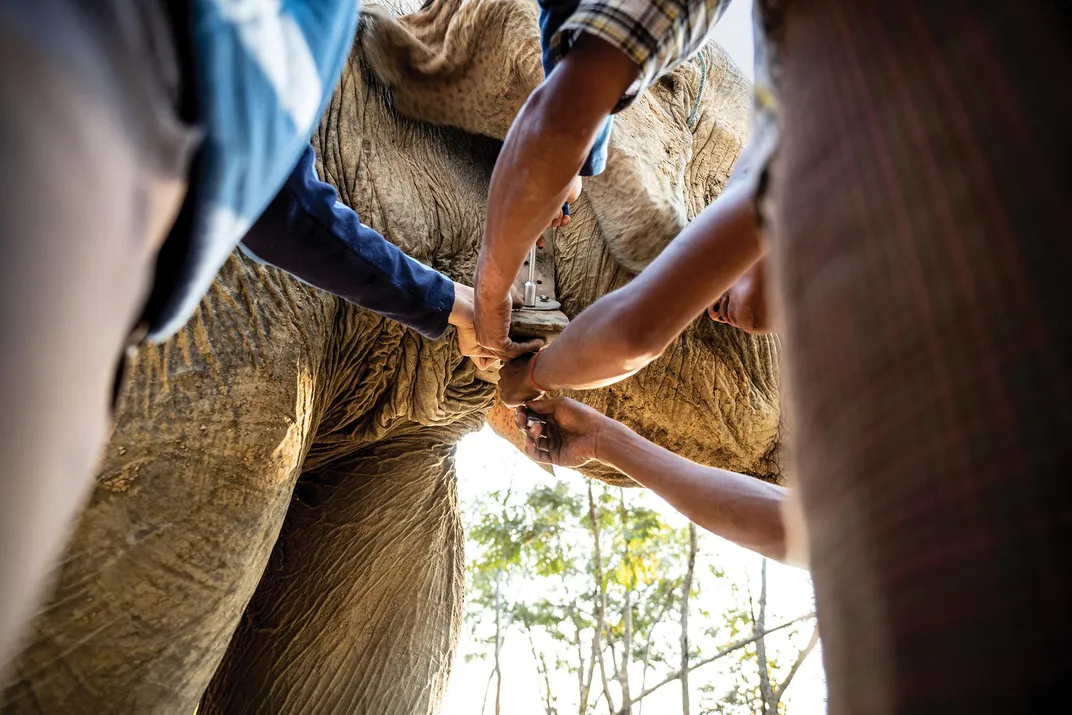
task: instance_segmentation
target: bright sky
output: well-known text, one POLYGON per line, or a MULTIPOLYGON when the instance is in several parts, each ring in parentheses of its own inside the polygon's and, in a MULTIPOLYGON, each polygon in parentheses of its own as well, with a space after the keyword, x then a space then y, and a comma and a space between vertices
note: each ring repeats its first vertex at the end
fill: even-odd
MULTIPOLYGON (((458 451, 459 494, 463 505, 472 501, 476 495, 504 488, 513 480, 524 490, 553 479, 486 428, 462 441, 458 451)), ((511 637, 504 644, 504 715, 544 715, 536 667, 527 643, 521 637, 511 637)), ((480 715, 491 664, 478 659, 467 662, 460 656, 456 661, 444 708, 444 715, 480 715)), ((805 612, 812 608, 812 586, 806 572, 772 563, 768 568, 769 610, 786 619, 805 612)), ((753 77, 752 0, 736 0, 715 29, 714 37, 726 48, 746 76, 753 77)), ((786 694, 785 699, 790 715, 820 715, 825 712, 825 683, 818 649, 799 672, 786 694)), ((705 535, 701 548, 702 558, 717 558, 718 564, 730 574, 758 578, 759 557, 711 535, 705 535)), ((654 713, 680 712, 680 690, 675 686, 668 687, 646 701, 645 710, 654 713)), ((637 491, 647 505, 659 511, 670 525, 676 528, 686 524, 684 518, 652 493, 637 491)), ((718 676, 718 670, 698 670, 692 676, 694 686, 718 676)), ((464 629, 458 654, 473 652, 467 629, 464 629)), ((571 678, 554 686, 572 694, 576 685, 571 678)), ((720 604, 702 604, 716 613, 720 604)), ((568 470, 560 470, 563 476, 572 475, 568 470)))
POLYGON ((724 15, 716 26, 712 37, 722 45, 731 56, 745 75, 751 79, 753 75, 754 55, 752 17, 753 0, 738 0, 732 2, 724 15))

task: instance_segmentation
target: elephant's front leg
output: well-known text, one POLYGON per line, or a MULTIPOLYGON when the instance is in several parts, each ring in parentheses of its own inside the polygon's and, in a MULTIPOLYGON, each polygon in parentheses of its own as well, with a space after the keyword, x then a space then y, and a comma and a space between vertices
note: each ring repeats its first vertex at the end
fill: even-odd
POLYGON ((343 461, 304 476, 295 491, 295 499, 264 578, 201 707, 201 715, 337 714, 408 715, 437 712, 447 682, 462 618, 463 578, 463 534, 457 503, 452 451, 463 426, 410 429, 343 461))
POLYGON ((316 424, 317 381, 336 303, 277 273, 233 258, 192 323, 168 345, 144 349, 136 359, 95 489, 67 546, 53 596, 36 620, 28 646, 18 661, 15 679, 0 696, 0 710, 6 715, 100 715, 191 715, 224 653, 273 547, 316 424))

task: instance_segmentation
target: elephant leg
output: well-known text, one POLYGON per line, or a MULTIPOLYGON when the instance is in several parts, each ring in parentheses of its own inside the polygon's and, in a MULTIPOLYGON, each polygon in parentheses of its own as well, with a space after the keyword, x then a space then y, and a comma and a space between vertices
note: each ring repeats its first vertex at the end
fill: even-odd
POLYGON ((269 558, 316 423, 316 382, 335 305, 281 274, 233 258, 188 328, 163 346, 144 348, 133 361, 100 474, 61 563, 54 594, 33 625, 31 638, 0 701, 3 715, 128 713, 134 715, 191 715, 224 653, 232 634, 269 558))
POLYGON ((463 588, 463 532, 458 511, 452 450, 462 430, 457 426, 408 429, 353 456, 303 477, 268 569, 226 656, 201 705, 201 715, 338 714, 410 715, 436 712, 444 693, 461 624, 463 588))

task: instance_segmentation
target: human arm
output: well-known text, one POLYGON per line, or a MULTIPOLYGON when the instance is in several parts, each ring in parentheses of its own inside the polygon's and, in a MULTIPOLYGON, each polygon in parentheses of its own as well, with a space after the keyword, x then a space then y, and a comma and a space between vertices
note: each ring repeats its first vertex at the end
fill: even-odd
POLYGON ((517 411, 517 426, 526 431, 526 452, 538 462, 573 467, 594 459, 614 467, 661 497, 696 524, 719 536, 770 558, 785 562, 787 557, 785 514, 788 503, 788 490, 738 473, 698 464, 653 444, 623 425, 576 401, 564 398, 533 401, 517 411), (530 414, 542 420, 529 427, 526 422, 530 414))
POLYGON ((601 39, 584 34, 546 82, 531 95, 510 129, 492 174, 485 229, 476 274, 476 325, 479 341, 502 357, 512 357, 534 348, 539 343, 515 344, 508 338, 510 310, 509 290, 531 246, 555 217, 576 182, 576 178, 600 129, 639 70, 625 54, 601 39))
POLYGON ((473 289, 452 281, 437 271, 411 258, 372 229, 362 224, 356 212, 339 202, 334 188, 316 177, 313 148, 308 146, 281 191, 247 233, 241 244, 244 251, 256 259, 287 271, 307 283, 408 326, 434 340, 442 335, 448 323, 456 325, 463 353, 472 357, 483 367, 487 363, 477 345, 472 324, 473 289))
POLYGON ((532 381, 545 390, 590 389, 612 384, 636 372, 661 355, 668 345, 698 316, 714 303, 763 255, 750 189, 731 187, 693 221, 634 281, 598 300, 572 320, 556 340, 541 352, 529 379, 532 355, 512 362, 500 370, 500 395, 509 406, 518 404, 541 394, 532 381))

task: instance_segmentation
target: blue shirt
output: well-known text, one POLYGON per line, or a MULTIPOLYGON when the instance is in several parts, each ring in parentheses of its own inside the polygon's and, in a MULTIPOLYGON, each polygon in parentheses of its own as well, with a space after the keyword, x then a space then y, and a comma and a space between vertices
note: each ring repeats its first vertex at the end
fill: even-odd
POLYGON ((309 283, 405 323, 434 338, 443 333, 453 300, 453 285, 448 279, 408 258, 359 221, 357 215, 337 202, 334 190, 316 178, 308 140, 333 90, 355 37, 360 0, 190 0, 194 82, 205 138, 191 187, 194 202, 180 249, 168 255, 170 280, 149 314, 149 339, 163 340, 187 322, 233 249, 248 231, 247 249, 261 259, 289 271, 309 283))
POLYGON ((356 32, 359 0, 191 0, 190 17, 195 89, 200 110, 198 119, 205 132, 197 176, 192 177, 191 190, 196 199, 183 252, 173 257, 174 285, 151 317, 149 338, 159 340, 177 331, 189 319, 231 252, 273 198, 293 169, 335 85, 356 32))
POLYGON ((298 164, 282 189, 245 236, 240 247, 250 257, 286 270, 309 284, 413 328, 429 338, 437 338, 444 332, 454 301, 454 283, 438 272, 409 257, 375 231, 361 223, 355 212, 338 201, 334 187, 319 180, 315 170, 315 154, 308 144, 298 164))

